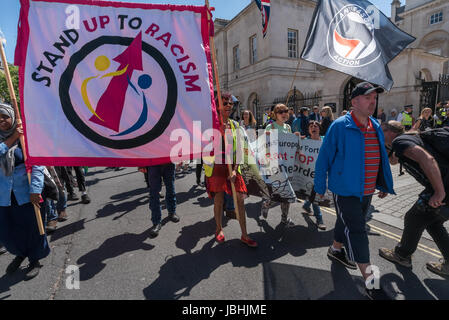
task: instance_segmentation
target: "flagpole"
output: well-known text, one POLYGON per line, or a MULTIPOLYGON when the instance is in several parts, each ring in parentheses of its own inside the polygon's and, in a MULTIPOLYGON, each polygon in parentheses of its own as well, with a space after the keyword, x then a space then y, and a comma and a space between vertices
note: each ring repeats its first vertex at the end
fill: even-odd
MULTIPOLYGON (((295 80, 296 80, 297 73, 299 69, 301 60, 302 59, 298 58, 298 61, 296 69, 293 80, 292 81, 291 86, 288 92, 287 100, 285 105, 288 107, 288 103, 290 98, 292 94, 291 92, 293 88, 295 80)), ((296 112, 296 110, 293 111, 296 112)))
MULTIPOLYGON (((18 108, 17 101, 15 94, 14 89, 12 82, 8 64, 6 58, 5 52, 2 43, 0 43, 0 47, 1 57, 5 72, 6 79, 11 99, 11 103, 13 107, 15 112, 16 122, 18 126, 22 124, 22 121, 20 116, 20 112, 18 108)), ((40 209, 34 204, 34 209, 39 231, 40 235, 44 235, 45 233, 41 216, 40 209)), ((24 160, 26 164, 26 153, 25 140, 23 135, 21 135, 20 139, 24 160)), ((31 173, 27 171, 28 181, 31 185, 31 173)))
MULTIPOLYGON (((219 104, 219 109, 223 111, 223 104, 220 87, 219 76, 216 58, 215 48, 214 41, 214 36, 210 36, 210 49, 212 57, 212 61, 214 70, 216 84, 218 100, 219 104)), ((234 182, 230 181, 235 211, 237 220, 240 221, 240 214, 238 206, 237 196, 234 182)), ((224 141, 225 145, 226 161, 228 169, 229 175, 231 178, 232 174, 232 169, 229 158, 227 154, 227 140, 225 137, 224 141)), ((209 12, 207 13, 208 19, 208 26, 209 28, 209 23, 213 23, 209 12)), ((205 0, 205 3, 208 9, 209 10, 210 8, 209 4, 209 0, 205 0)), ((221 115, 220 123, 224 124, 223 115, 221 115)), ((207 29, 210 30, 210 28, 207 29)))

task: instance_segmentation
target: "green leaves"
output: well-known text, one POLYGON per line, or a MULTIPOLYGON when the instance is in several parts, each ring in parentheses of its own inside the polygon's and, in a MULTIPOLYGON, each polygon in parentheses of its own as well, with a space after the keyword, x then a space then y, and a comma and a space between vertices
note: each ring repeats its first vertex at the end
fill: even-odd
MULTIPOLYGON (((2 102, 11 103, 11 99, 6 79, 5 73, 4 69, 0 70, 0 98, 2 102)), ((8 63, 9 69, 11 76, 11 78, 18 103, 19 105, 20 103, 19 92, 19 84, 18 67, 8 63)))

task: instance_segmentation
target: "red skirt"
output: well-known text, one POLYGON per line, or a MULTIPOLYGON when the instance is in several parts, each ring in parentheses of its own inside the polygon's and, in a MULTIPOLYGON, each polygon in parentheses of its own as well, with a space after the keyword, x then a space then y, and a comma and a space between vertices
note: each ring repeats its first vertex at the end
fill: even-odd
MULTIPOLYGON (((232 192, 230 180, 228 180, 229 174, 228 169, 226 164, 215 164, 214 166, 213 173, 211 177, 206 177, 206 186, 209 197, 212 198, 215 196, 215 193, 224 192, 232 196, 232 192)), ((236 179, 234 184, 235 186, 236 192, 246 195, 248 191, 247 190, 245 183, 241 175, 237 171, 236 179)))

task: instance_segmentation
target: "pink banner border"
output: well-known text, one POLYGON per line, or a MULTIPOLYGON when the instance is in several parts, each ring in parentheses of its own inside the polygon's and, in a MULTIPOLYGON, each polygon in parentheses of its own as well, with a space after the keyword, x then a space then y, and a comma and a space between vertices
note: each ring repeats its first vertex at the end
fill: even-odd
MULTIPOLYGON (((20 0, 21 5, 18 26, 18 33, 15 54, 15 64, 19 66, 19 85, 21 108, 21 116, 23 124, 25 142, 27 137, 25 113, 24 87, 26 58, 30 33, 28 19, 30 5, 30 1, 38 2, 59 3, 121 8, 133 8, 178 11, 190 11, 201 14, 201 30, 208 67, 209 73, 213 129, 219 129, 219 123, 214 96, 213 78, 212 71, 212 62, 210 48, 210 28, 207 14, 209 9, 205 6, 177 5, 130 3, 92 0, 20 0)), ((28 142, 26 146, 27 165, 68 166, 112 166, 135 167, 157 165, 172 162, 169 157, 147 159, 139 158, 126 158, 78 157, 34 157, 29 154, 28 142)), ((201 154, 192 154, 182 158, 183 161, 201 158, 201 154)))

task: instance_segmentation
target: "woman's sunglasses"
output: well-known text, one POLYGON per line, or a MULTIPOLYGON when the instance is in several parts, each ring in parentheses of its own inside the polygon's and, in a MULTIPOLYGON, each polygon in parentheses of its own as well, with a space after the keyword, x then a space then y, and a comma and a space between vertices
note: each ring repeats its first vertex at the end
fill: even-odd
POLYGON ((277 114, 281 114, 288 113, 288 110, 280 110, 282 111, 278 111, 277 114))

